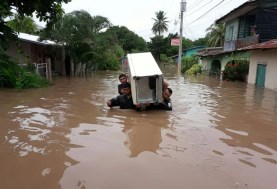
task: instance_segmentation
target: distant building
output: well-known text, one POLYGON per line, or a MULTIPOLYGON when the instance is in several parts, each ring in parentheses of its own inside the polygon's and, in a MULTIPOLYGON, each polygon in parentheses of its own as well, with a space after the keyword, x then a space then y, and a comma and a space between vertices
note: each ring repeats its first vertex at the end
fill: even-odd
MULTIPOLYGON (((267 54, 268 52, 255 50, 249 47, 259 46, 268 43, 263 43, 277 38, 277 2, 274 0, 249 0, 216 21, 217 24, 222 23, 226 23, 224 46, 220 48, 208 48, 198 51, 198 56, 200 56, 200 61, 205 69, 212 73, 216 72, 220 74, 224 69, 227 63, 237 59, 250 61, 250 68, 248 82, 267 87, 273 88, 265 81, 264 84, 256 83, 260 81, 252 78, 255 78, 253 74, 259 71, 262 66, 256 63, 256 67, 253 61, 257 60, 257 56, 266 58, 262 54, 267 54)), ((274 76, 269 74, 266 77, 269 82, 273 79, 268 77, 274 76)), ((271 49, 270 53, 276 50, 271 49)), ((271 62, 271 59, 266 62, 271 62)))
MULTIPOLYGON (((205 48, 205 46, 195 46, 197 47, 188 48, 183 50, 182 54, 182 58, 186 57, 190 57, 194 55, 197 55, 199 49, 200 50, 205 48)), ((180 55, 175 55, 170 58, 173 58, 176 63, 178 62, 178 56, 180 55)))
POLYGON ((56 74, 61 75, 65 75, 67 65, 62 60, 62 56, 60 51, 60 56, 59 60, 54 54, 57 54, 57 46, 59 45, 52 41, 48 40, 40 40, 39 36, 32 35, 24 33, 18 33, 18 41, 11 42, 8 49, 4 52, 14 60, 14 61, 23 66, 27 64, 34 64, 36 67, 38 72, 42 75, 47 76, 48 73, 51 72, 51 76, 56 74))
POLYGON ((249 68, 248 83, 255 84, 261 87, 265 87, 270 89, 277 90, 277 61, 276 63, 277 57, 277 39, 272 39, 274 40, 266 41, 266 42, 253 45, 241 49, 239 50, 246 51, 250 51, 251 53, 250 64, 249 68))

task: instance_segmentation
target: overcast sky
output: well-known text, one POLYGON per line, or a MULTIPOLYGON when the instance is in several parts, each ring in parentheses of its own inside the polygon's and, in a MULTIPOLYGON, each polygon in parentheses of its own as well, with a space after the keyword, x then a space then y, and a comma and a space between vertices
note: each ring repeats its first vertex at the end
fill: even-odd
MULTIPOLYGON (((175 33, 180 31, 180 4, 181 0, 115 0, 73 0, 67 4, 62 4, 66 14, 67 13, 77 10, 86 10, 93 16, 100 15, 106 17, 111 21, 113 25, 125 26, 130 30, 134 32, 148 41, 154 35, 151 30, 154 22, 153 18, 155 18, 155 12, 164 11, 168 19, 169 33, 175 33)), ((194 40, 205 36, 205 30, 217 19, 223 16, 235 8, 249 0, 187 0, 187 10, 184 14, 183 29, 183 36, 194 40)), ((167 32, 164 36, 168 36, 167 32)))

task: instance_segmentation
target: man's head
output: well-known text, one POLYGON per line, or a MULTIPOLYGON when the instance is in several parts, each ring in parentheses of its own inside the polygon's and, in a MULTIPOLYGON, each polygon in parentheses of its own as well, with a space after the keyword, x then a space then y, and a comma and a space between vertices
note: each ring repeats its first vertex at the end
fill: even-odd
POLYGON ((129 96, 131 95, 131 86, 129 82, 125 82, 127 83, 122 84, 122 88, 123 92, 124 95, 129 96))
POLYGON ((170 88, 166 88, 163 92, 163 97, 165 100, 169 100, 171 95, 172 95, 172 89, 170 88))
POLYGON ((126 74, 120 74, 119 77, 120 84, 121 82, 122 84, 127 82, 127 78, 126 74))

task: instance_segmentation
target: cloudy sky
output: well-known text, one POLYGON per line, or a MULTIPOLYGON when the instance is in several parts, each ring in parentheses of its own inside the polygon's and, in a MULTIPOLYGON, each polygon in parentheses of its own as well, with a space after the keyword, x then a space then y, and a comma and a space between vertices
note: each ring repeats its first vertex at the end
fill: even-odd
MULTIPOLYGON (((69 3, 63 5, 63 9, 68 13, 77 10, 86 10, 93 16, 100 15, 106 17, 111 21, 113 25, 126 26, 129 30, 133 31, 138 35, 149 41, 149 38, 154 36, 151 30, 154 22, 155 12, 164 11, 169 22, 168 24, 170 33, 175 33, 180 31, 180 4, 181 0, 115 0, 73 0, 69 3)), ((184 13, 183 30, 183 36, 194 40, 205 36, 205 30, 217 19, 223 16, 235 8, 247 1, 248 0, 187 0, 187 9, 184 13)), ((165 36, 168 36, 166 32, 165 36)))

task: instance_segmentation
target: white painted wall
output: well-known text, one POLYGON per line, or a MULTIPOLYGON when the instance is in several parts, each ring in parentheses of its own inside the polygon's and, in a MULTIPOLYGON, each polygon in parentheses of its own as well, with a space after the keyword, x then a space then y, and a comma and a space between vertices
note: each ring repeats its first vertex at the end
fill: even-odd
POLYGON ((272 49, 268 50, 254 50, 252 51, 252 55, 250 59, 250 63, 248 79, 248 83, 255 84, 256 80, 257 65, 260 63, 264 63, 267 65, 266 70, 265 87, 271 89, 276 90, 277 92, 277 49, 272 49))

